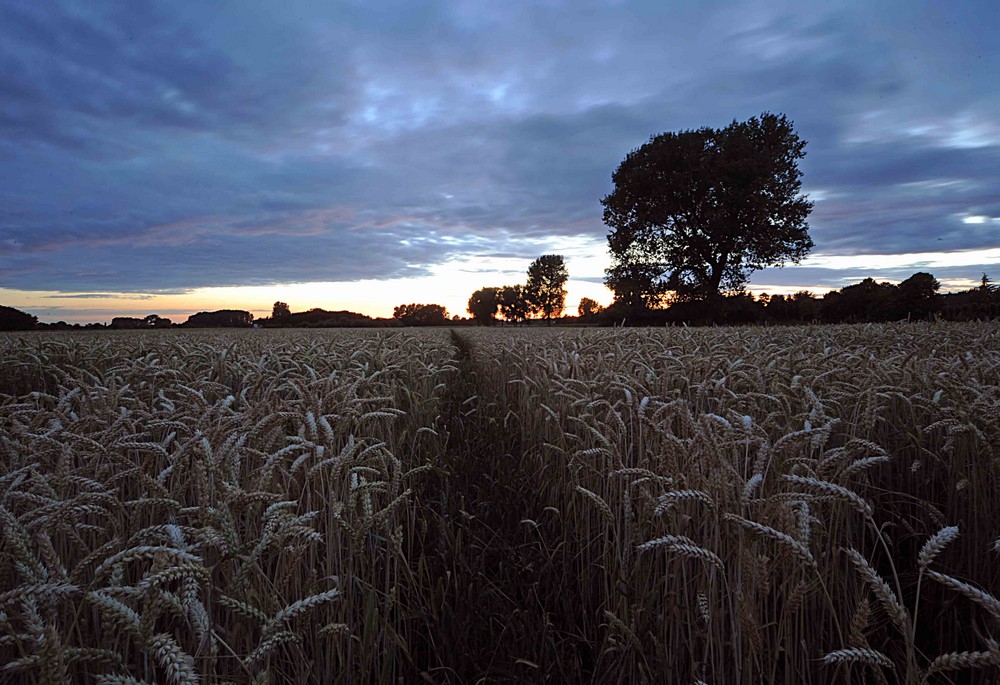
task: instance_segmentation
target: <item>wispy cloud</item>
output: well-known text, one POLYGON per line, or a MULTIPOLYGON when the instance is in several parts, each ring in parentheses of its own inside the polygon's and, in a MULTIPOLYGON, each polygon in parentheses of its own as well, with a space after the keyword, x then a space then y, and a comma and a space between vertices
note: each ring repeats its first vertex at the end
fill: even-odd
POLYGON ((126 294, 104 293, 73 293, 67 294, 46 295, 44 299, 105 299, 128 300, 147 300, 154 299, 155 295, 143 294, 126 294))

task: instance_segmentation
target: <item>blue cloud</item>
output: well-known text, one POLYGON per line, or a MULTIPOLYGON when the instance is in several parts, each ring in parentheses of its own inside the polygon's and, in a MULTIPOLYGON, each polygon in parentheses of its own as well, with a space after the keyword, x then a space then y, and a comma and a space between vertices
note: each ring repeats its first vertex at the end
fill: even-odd
POLYGON ((88 292, 139 292, 298 281, 401 277, 426 274, 435 264, 475 254, 532 256, 540 242, 586 237, 603 250, 600 198, 610 190, 610 174, 628 151, 660 131, 725 124, 766 110, 787 112, 809 144, 803 180, 818 202, 811 222, 817 253, 869 254, 987 248, 1000 246, 996 223, 963 224, 967 215, 1000 216, 1000 99, 994 83, 1000 68, 1000 15, 973 1, 915 12, 901 0, 872 5, 859 1, 833 12, 821 2, 786 4, 621 2, 535 3, 391 2, 193 4, 54 0, 10 1, 0 12, 0 287, 88 292))

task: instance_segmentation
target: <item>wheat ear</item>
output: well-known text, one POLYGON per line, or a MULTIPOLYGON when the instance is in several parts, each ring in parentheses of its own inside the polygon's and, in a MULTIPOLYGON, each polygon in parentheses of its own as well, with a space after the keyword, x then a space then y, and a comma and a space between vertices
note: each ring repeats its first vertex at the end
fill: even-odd
POLYGON ((884 654, 873 649, 856 647, 857 648, 847 648, 834 651, 827 654, 823 657, 823 662, 828 665, 848 662, 861 663, 888 668, 894 667, 891 660, 884 654))

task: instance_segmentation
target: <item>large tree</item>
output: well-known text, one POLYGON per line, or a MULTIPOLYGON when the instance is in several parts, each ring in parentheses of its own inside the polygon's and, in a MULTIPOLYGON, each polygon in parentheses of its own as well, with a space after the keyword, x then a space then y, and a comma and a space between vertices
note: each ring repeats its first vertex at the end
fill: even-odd
POLYGON ((605 279, 620 304, 655 306, 669 290, 683 300, 715 297, 723 291, 741 291, 751 271, 801 260, 812 246, 806 220, 813 206, 801 192, 801 173, 796 162, 804 156, 804 145, 785 116, 766 113, 745 122, 734 122, 723 129, 705 128, 658 134, 629 154, 613 174, 614 190, 602 200, 612 262, 605 279))
POLYGON ((546 321, 550 321, 552 317, 561 315, 565 307, 566 290, 565 285, 568 279, 568 272, 562 255, 543 255, 532 262, 528 270, 528 279, 525 288, 526 298, 535 310, 542 313, 546 321))

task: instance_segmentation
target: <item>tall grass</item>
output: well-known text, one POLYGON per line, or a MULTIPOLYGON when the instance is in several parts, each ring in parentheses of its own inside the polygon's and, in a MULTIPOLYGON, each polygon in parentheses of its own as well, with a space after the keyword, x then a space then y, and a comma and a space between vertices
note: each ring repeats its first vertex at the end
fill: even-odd
POLYGON ((21 335, 0 338, 0 676, 23 682, 703 682, 707 683, 994 682, 1000 675, 1000 508, 1000 333, 988 323, 773 329, 394 332, 367 331, 21 335))

